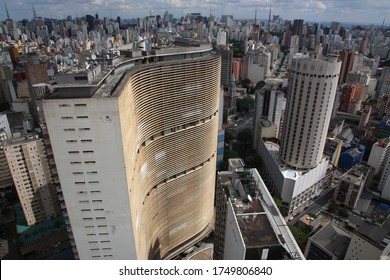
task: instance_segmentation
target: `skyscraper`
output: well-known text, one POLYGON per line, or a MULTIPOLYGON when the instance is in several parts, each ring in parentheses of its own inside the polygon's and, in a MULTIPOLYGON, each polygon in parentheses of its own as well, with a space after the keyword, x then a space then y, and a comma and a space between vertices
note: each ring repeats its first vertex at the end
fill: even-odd
POLYGON ((340 52, 340 59, 342 63, 341 66, 339 82, 339 84, 342 84, 347 82, 348 73, 352 71, 352 69, 356 53, 350 49, 345 49, 340 52))
POLYGON ((49 168, 49 164, 46 155, 42 139, 38 139, 32 137, 27 139, 21 138, 15 138, 4 141, 4 150, 20 202, 26 219, 27 225, 32 225, 58 215, 57 201, 55 192, 52 183, 52 179, 49 168))
POLYGON ((294 58, 292 64, 292 75, 289 93, 287 100, 284 122, 284 129, 281 141, 281 158, 283 162, 292 167, 299 169, 308 169, 316 167, 318 163, 322 160, 322 156, 336 91, 341 62, 337 60, 337 56, 328 56, 324 58, 311 57, 306 57, 294 58))
POLYGON ((96 74, 96 78, 89 83, 83 80, 86 74, 81 72, 70 74, 63 81, 68 81, 66 85, 57 87, 55 92, 43 103, 45 115, 70 223, 80 259, 170 259, 211 233, 213 211, 219 109, 220 71, 220 57, 210 53, 212 47, 154 49, 150 55, 131 59, 118 65, 104 75, 99 75, 91 68, 91 77, 96 74))

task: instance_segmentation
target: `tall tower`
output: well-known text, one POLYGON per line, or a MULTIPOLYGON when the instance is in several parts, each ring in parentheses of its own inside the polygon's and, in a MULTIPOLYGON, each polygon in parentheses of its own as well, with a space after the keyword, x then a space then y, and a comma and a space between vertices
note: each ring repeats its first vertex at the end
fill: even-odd
POLYGON ((341 62, 337 60, 337 56, 329 56, 322 58, 317 58, 313 55, 310 57, 301 57, 293 58, 291 75, 292 74, 286 106, 284 122, 284 129, 281 141, 281 150, 280 155, 283 162, 288 165, 297 169, 310 169, 316 167, 322 158, 327 132, 331 116, 341 64, 341 62))
POLYGON ((4 1, 4 3, 7 16, 7 19, 11 19, 9 13, 5 0, 4 1))
POLYGON ((56 206, 56 195, 53 185, 47 157, 42 139, 31 138, 29 139, 14 139, 6 140, 4 150, 19 199, 28 225, 32 225, 58 215, 58 210, 56 206))
POLYGON ((67 74, 77 76, 62 78, 63 86, 59 83, 55 92, 42 103, 70 224, 80 259, 169 259, 176 256, 206 236, 211 232, 214 209, 214 197, 220 93, 220 57, 211 53, 211 46, 196 48, 178 48, 155 52, 153 57, 147 56, 129 60, 116 66, 100 80, 99 75, 92 84, 80 76, 89 77, 88 73, 67 74), (79 84, 75 85, 76 77, 79 84), (132 67, 136 63, 141 65, 132 67))
POLYGON ((340 59, 342 63, 341 66, 339 82, 340 85, 347 82, 348 73, 352 71, 352 69, 355 57, 355 52, 350 49, 345 49, 340 52, 340 59))

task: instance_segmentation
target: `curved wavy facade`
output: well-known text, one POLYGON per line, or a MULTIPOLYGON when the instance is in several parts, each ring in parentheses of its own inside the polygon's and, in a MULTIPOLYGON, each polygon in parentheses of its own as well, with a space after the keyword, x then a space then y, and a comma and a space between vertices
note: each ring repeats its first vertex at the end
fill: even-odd
MULTIPOLYGON (((87 173, 90 168, 83 165, 86 161, 85 148, 96 153, 89 156, 88 162, 94 162, 99 185, 94 187, 94 192, 100 191, 101 208, 105 214, 105 226, 112 228, 104 237, 111 249, 111 258, 118 259, 134 258, 143 259, 168 259, 174 257, 207 235, 211 230, 214 205, 215 174, 219 111, 220 57, 205 52, 200 55, 193 56, 187 55, 167 58, 158 58, 159 63, 150 63, 134 67, 124 74, 117 73, 108 84, 104 85, 90 98, 76 99, 53 99, 45 101, 45 112, 49 128, 56 134, 62 131, 65 136, 52 139, 53 148, 56 159, 66 205, 79 256, 83 259, 106 258, 100 235, 101 217, 95 216, 92 192, 87 192, 90 198, 83 207, 77 203, 78 197, 75 193, 75 180, 68 177, 70 173, 87 173), (85 125, 74 117, 75 121, 62 126, 55 123, 55 118, 61 124, 60 118, 65 114, 69 116, 85 115, 89 117, 87 131, 85 125), (70 149, 64 142, 70 137, 76 141, 70 157, 64 155, 70 149), (89 228, 85 228, 84 214, 91 218, 89 228), (108 88, 115 88, 109 97, 103 97, 108 88), (80 167, 75 168, 70 162, 81 162, 80 167), (76 129, 67 136, 69 127, 76 129), (80 142, 87 137, 91 142, 80 142), (102 149, 106 152, 99 158, 102 149)), ((87 185, 91 182, 85 179, 87 185)))
POLYGON ((124 147, 125 158, 134 169, 127 172, 132 181, 130 188, 132 194, 130 202, 138 256, 142 258, 168 258, 184 247, 201 232, 207 233, 213 213, 217 136, 218 130, 219 57, 208 57, 191 60, 184 60, 147 66, 128 74, 127 81, 120 93, 119 99, 121 119, 126 120, 121 123, 123 132, 129 128, 136 134, 136 142, 133 133, 124 136, 123 142, 132 144, 124 147))

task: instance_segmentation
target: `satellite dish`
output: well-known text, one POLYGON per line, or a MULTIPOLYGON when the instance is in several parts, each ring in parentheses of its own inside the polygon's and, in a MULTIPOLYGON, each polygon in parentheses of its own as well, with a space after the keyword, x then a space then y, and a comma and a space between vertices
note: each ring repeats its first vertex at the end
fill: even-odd
POLYGON ((95 54, 92 54, 91 57, 92 60, 96 60, 96 58, 97 58, 95 54))

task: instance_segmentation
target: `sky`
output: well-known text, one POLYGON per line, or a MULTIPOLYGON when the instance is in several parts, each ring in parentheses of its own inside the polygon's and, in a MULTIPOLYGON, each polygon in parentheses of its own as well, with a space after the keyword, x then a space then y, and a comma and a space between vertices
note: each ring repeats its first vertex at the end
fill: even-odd
MULTIPOLYGON (((33 15, 32 8, 34 2, 37 16, 62 19, 69 15, 73 17, 98 13, 100 18, 111 16, 115 18, 119 16, 124 19, 143 17, 152 13, 152 15, 163 14, 167 9, 176 18, 191 12, 200 12, 204 15, 210 15, 210 9, 212 15, 221 16, 222 14, 233 15, 235 19, 253 19, 257 7, 257 19, 268 19, 269 7, 272 6, 272 15, 279 15, 284 19, 293 19, 300 18, 306 21, 319 22, 327 22, 334 21, 366 24, 382 24, 383 19, 387 16, 385 25, 390 25, 390 0, 384 0, 270 0, 156 0, 11 0, 1 0, 6 2, 10 17, 17 21, 24 18, 31 19, 33 15)), ((0 19, 7 19, 3 1, 0 6, 0 19)))

